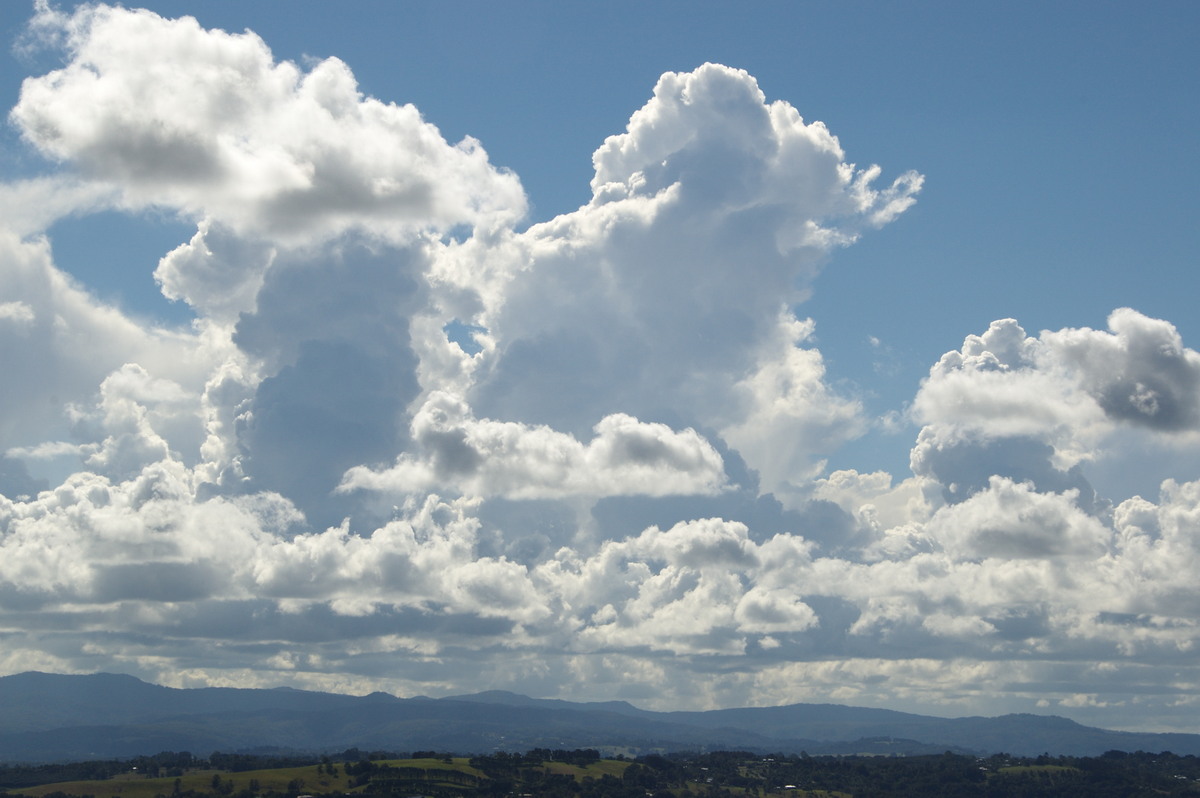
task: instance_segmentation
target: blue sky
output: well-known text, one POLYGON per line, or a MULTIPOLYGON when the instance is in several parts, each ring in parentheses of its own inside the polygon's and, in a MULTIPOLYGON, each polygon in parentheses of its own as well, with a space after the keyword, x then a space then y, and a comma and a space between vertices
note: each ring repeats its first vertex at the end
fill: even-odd
POLYGON ((0 597, 16 642, 2 669, 120 670, 175 684, 244 683, 435 694, 480 685, 569 698, 614 698, 690 707, 827 699, 948 714, 1049 711, 1112 727, 1190 729, 1200 676, 1186 656, 1199 639, 1196 593, 1167 566, 1200 555, 1194 504, 1200 477, 1196 152, 1199 12, 1193 3, 758 3, 748 10, 717 3, 308 3, 162 3, 146 14, 4 5, 1 32, 10 46, 0 97, 13 112, 2 135, 7 283, 0 305, 10 367, 0 534, 14 564, 93 528, 122 529, 52 569, 0 571, 0 597), (139 539, 157 528, 147 489, 177 513, 157 555, 139 539), (438 336, 455 319, 485 331, 467 353, 438 336), (327 618, 323 639, 289 637, 286 618, 327 618), (250 611, 262 624, 226 629, 228 613, 250 611), (151 574, 167 572, 189 587, 176 596, 151 574), (452 573, 441 585, 412 576, 424 567, 452 573), (852 177, 875 163, 882 171, 867 184, 852 177))

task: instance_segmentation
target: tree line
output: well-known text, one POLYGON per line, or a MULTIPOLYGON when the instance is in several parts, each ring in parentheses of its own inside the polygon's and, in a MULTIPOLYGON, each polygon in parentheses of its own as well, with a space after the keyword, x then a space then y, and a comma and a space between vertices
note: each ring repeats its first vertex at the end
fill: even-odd
MULTIPOLYGON (((419 794, 436 798, 505 798, 516 795, 538 798, 676 798, 685 794, 705 798, 802 798, 831 793, 885 798, 911 796, 1008 798, 1012 796, 1070 798, 1074 796, 1134 798, 1143 795, 1200 795, 1200 758, 1163 753, 1111 751, 1099 757, 1019 757, 1003 754, 981 757, 949 752, 933 756, 817 756, 726 751, 701 753, 648 754, 634 758, 618 757, 605 766, 597 749, 564 750, 540 748, 523 753, 497 752, 463 759, 438 751, 393 752, 350 749, 339 754, 214 753, 201 760, 188 752, 165 752, 149 757, 52 765, 0 765, 0 788, 18 793, 22 788, 65 781, 100 780, 135 771, 149 777, 176 777, 175 789, 161 798, 294 798, 305 786, 301 779, 288 784, 286 791, 261 791, 256 778, 244 783, 214 773, 207 789, 180 791, 178 775, 195 768, 233 773, 315 765, 318 773, 336 777, 357 795, 388 797, 419 794), (547 767, 549 763, 563 763, 582 770, 547 767)), ((347 790, 339 789, 326 797, 343 796, 347 790)), ((100 783, 94 794, 108 795, 100 783)), ((43 798, 82 798, 52 794, 43 798)))

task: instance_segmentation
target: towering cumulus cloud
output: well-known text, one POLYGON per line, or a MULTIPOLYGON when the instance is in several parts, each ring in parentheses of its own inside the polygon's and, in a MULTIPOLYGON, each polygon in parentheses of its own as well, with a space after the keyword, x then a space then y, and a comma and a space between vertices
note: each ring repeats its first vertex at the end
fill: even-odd
POLYGON ((576 698, 626 696, 667 707, 833 700, 973 713, 1132 701, 1163 718, 1200 699, 1200 671, 1186 655, 1200 642, 1200 602, 1189 577, 1200 564, 1200 483, 1166 478, 1157 496, 1105 495, 1090 474, 1135 456, 1193 458, 1200 452, 1200 359, 1168 322, 1116 309, 1105 330, 1067 329, 1030 335, 1013 320, 996 321, 935 363, 910 407, 919 426, 908 475, 826 469, 826 458, 875 423, 858 400, 829 383, 811 320, 795 315, 837 249, 900 217, 920 193, 922 176, 854 165, 826 126, 765 95, 748 73, 716 64, 664 74, 626 128, 598 144, 590 201, 575 211, 526 227, 523 186, 472 138, 450 144, 415 108, 362 95, 346 62, 280 63, 261 39, 118 7, 83 5, 69 15, 41 5, 28 34, 62 51, 63 67, 26 80, 9 118, 47 175, 0 185, 0 313, 0 621, 5 633, 0 670, 125 671, 170 684, 239 684, 434 693, 488 686, 576 698), (155 262, 129 264, 197 316, 189 329, 158 328, 109 306, 57 266, 50 226, 60 217, 97 211, 168 214, 196 227, 155 262))

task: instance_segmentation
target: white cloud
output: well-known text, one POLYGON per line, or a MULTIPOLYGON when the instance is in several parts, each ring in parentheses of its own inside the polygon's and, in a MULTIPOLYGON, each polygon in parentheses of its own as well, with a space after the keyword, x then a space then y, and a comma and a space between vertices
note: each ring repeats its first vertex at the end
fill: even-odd
POLYGON ((744 651, 749 634, 805 631, 816 623, 815 615, 790 579, 778 580, 772 576, 810 559, 810 547, 801 540, 778 538, 760 546, 750 540, 745 525, 712 519, 680 523, 665 531, 654 526, 627 540, 605 542, 591 558, 566 549, 534 572, 539 581, 552 587, 582 624, 576 642, 585 650, 649 649, 684 654, 736 654, 744 651))
POLYGON ((1103 580, 1128 584, 1119 610, 1127 613, 1171 616, 1176 614, 1200 621, 1200 601, 1190 577, 1200 565, 1200 481, 1184 483, 1168 480, 1163 483, 1158 505, 1140 497, 1129 498, 1114 509, 1113 520, 1120 554, 1106 571, 1096 575, 1103 580))
POLYGON ((779 320, 779 331, 761 355, 756 369, 734 386, 735 392, 742 394, 743 406, 736 423, 722 430, 724 437, 758 469, 764 488, 782 495, 817 476, 824 464, 812 462, 814 453, 831 451, 865 431, 861 404, 837 395, 825 382, 825 369, 819 351, 799 347, 814 332, 811 320, 804 322, 785 316, 779 320), (781 441, 796 441, 791 445, 781 445, 781 441))
MULTIPOLYGON (((64 68, 27 81, 11 120, 64 174, 0 186, 0 332, 0 452, 0 619, 11 641, 0 667, 61 670, 129 669, 190 684, 248 683, 432 692, 494 686, 703 706, 828 699, 953 710, 1103 704, 1119 680, 1161 657, 1195 686, 1200 607, 1191 576, 1200 565, 1200 481, 1165 480, 1157 498, 1096 495, 1085 469, 1123 459, 1138 440, 1193 469, 1200 438, 1200 358, 1169 323, 1118 309, 1105 330, 1070 329, 1030 336, 1013 320, 1000 320, 939 360, 914 399, 913 478, 824 467, 825 457, 868 428, 860 402, 831 386, 810 322, 794 315, 829 253, 907 209, 922 184, 914 172, 876 189, 880 169, 849 164, 836 137, 782 101, 768 101, 748 73, 716 65, 662 76, 648 102, 595 151, 591 201, 576 211, 517 233, 525 201, 516 177, 494 168, 473 141, 452 146, 412 108, 362 97, 346 64, 331 58, 307 70, 275 60, 261 39, 124 9, 86 6, 68 16, 43 7, 34 26, 68 48, 64 68), (197 220, 196 234, 144 269, 199 317, 191 331, 161 331, 121 315, 55 268, 44 230, 55 218, 100 207, 159 208, 197 220), (40 482, 21 470, 71 458, 79 473, 40 482), (474 355, 450 341, 444 327, 452 321, 477 327, 474 355), (1100 680, 1098 689, 1060 689, 1073 680, 1100 680)), ((1178 678, 1156 670, 1136 677, 1153 686, 1178 678)))
POLYGON ((297 241, 331 236, 354 227, 392 237, 427 229, 444 230, 459 224, 494 226, 511 223, 525 212, 525 200, 517 177, 493 168, 478 143, 469 138, 450 146, 412 105, 397 106, 362 96, 347 65, 334 57, 321 61, 305 72, 291 62, 275 62, 266 44, 255 34, 202 29, 192 17, 168 20, 148 11, 85 5, 69 16, 44 8, 34 22, 44 35, 57 34, 69 54, 67 66, 23 83, 20 100, 9 116, 27 140, 49 157, 75 165, 86 178, 119 188, 123 202, 131 206, 169 206, 196 217, 208 217, 241 232, 297 241))
POLYGON ((914 524, 923 524, 941 502, 931 502, 927 494, 929 480, 910 478, 896 485, 892 485, 892 476, 886 472, 880 471, 862 474, 849 468, 832 472, 826 477, 814 481, 812 495, 814 499, 832 501, 876 534, 914 524))
POLYGON ((794 592, 780 589, 766 590, 755 587, 746 591, 738 602, 734 615, 740 629, 747 632, 770 633, 803 631, 818 624, 817 616, 810 606, 799 600, 794 592))
POLYGON ((111 623, 123 630, 188 613, 186 603, 218 598, 225 603, 265 596, 292 613, 314 604, 328 604, 342 616, 370 615, 378 606, 435 608, 440 612, 538 620, 547 614, 521 566, 502 559, 479 557, 475 549, 477 522, 467 514, 471 503, 438 501, 435 496, 411 507, 409 513, 364 537, 349 534, 344 527, 292 536, 286 534, 301 518, 284 498, 268 495, 194 503, 189 473, 175 463, 150 464, 132 479, 118 483, 94 474, 79 474, 55 490, 25 502, 0 502, 3 562, 0 566, 0 595, 66 611, 111 613, 111 623), (118 601, 148 601, 146 618, 122 618, 118 601))
POLYGON ((17 327, 25 327, 31 324, 37 316, 31 307, 23 301, 13 301, 0 304, 0 321, 7 322, 17 327))
POLYGON ((945 500, 957 502, 987 487, 989 478, 996 475, 1035 485, 1038 490, 1056 493, 1075 491, 1078 506, 1100 518, 1109 505, 1086 478, 1085 470, 1100 474, 1107 488, 1128 491, 1110 496, 1117 501, 1130 495, 1132 483, 1144 490, 1168 477, 1189 476, 1200 449, 1200 354, 1185 346, 1173 325, 1124 308, 1110 314, 1107 332, 1086 328, 1046 331, 1032 338, 1012 319, 993 322, 984 336, 968 336, 960 350, 945 354, 929 373, 913 404, 913 416, 924 426, 910 455, 913 472, 943 483, 945 500), (1139 481, 1114 479, 1114 473, 1135 469, 1139 481))
POLYGON ((918 422, 957 437, 972 436, 986 437, 1033 436, 1058 444, 1058 448, 1076 450, 1088 444, 1078 438, 1088 436, 1093 442, 1105 421, 1103 412, 1072 376, 1051 361, 1041 340, 1029 337, 1012 318, 993 322, 984 336, 968 335, 960 351, 947 353, 935 364, 913 403, 913 413, 918 422))
POLYGON ((106 377, 101 385, 99 406, 94 416, 84 411, 75 410, 77 427, 94 427, 105 437, 83 464, 95 472, 119 479, 130 479, 147 466, 177 458, 179 453, 172 453, 170 443, 158 430, 164 430, 175 442, 190 442, 190 461, 195 463, 203 430, 199 412, 200 397, 185 391, 180 385, 171 381, 153 377, 137 364, 126 364, 106 377))
POLYGON ((69 419, 63 407, 89 405, 103 380, 126 363, 135 363, 160 379, 169 379, 195 392, 203 385, 207 369, 227 355, 228 345, 202 335, 144 327, 89 295, 81 286, 53 265, 48 241, 38 238, 24 242, 0 230, 0 306, 8 309, 0 322, 0 354, 5 365, 5 378, 0 383, 0 401, 6 409, 0 424, 0 447, 34 447, 50 439, 67 440, 69 419))
POLYGON ((781 214, 774 242, 781 251, 808 246, 824 249, 828 244, 850 241, 856 234, 852 227, 823 226, 819 220, 830 215, 851 219, 860 213, 871 226, 884 224, 910 205, 923 180, 910 172, 881 192, 870 187, 880 173, 878 166, 860 171, 842 161, 844 155, 836 138, 819 121, 807 125, 792 106, 780 100, 769 104, 753 78, 744 71, 708 63, 691 73, 664 73, 655 88, 653 99, 631 117, 626 133, 609 137, 593 157, 596 172, 592 182, 593 194, 603 203, 617 197, 653 197, 678 184, 682 202, 718 208, 724 214, 768 205, 781 214))
POLYGON ((5 453, 11 457, 38 459, 48 459, 70 454, 78 455, 83 452, 93 450, 93 446, 79 444, 63 441, 49 441, 28 447, 12 447, 5 453))
POLYGON ((411 435, 419 448, 419 455, 402 454, 395 465, 381 472, 358 466, 345 474, 340 490, 364 489, 405 493, 452 490, 466 495, 525 499, 638 494, 657 496, 675 494, 710 494, 720 490, 725 480, 722 459, 712 446, 692 429, 675 432, 661 424, 645 424, 625 414, 609 415, 594 426, 595 437, 585 445, 568 435, 547 428, 474 418, 464 401, 445 393, 435 393, 414 416, 411 435))
POLYGON ((1200 429, 1200 353, 1185 347, 1176 328, 1168 322, 1147 317, 1129 308, 1120 308, 1109 314, 1108 332, 1086 329, 1068 329, 1042 335, 1049 361, 1076 376, 1082 389, 1096 401, 1110 419, 1165 432, 1176 432, 1200 429))
POLYGON ((55 221, 68 216, 101 210, 117 203, 116 192, 111 187, 65 175, 57 175, 52 177, 41 177, 4 183, 0 183, 0 218, 4 218, 4 228, 20 237, 34 236, 43 232, 55 221))
POLYGON ((1176 432, 1200 429, 1200 354, 1185 347, 1175 327, 1124 307, 1110 314, 1108 332, 1085 328, 1046 332, 1033 339, 1012 319, 993 322, 984 336, 968 336, 960 351, 947 353, 931 370, 914 403, 913 413, 920 422, 968 435, 991 437, 1030 435, 1052 443, 1068 465, 1088 456, 1099 437, 1118 425, 1129 424, 1157 431, 1176 432))
POLYGON ((263 284, 266 270, 274 260, 275 252, 271 247, 242 240, 220 225, 202 221, 190 242, 181 245, 163 257, 153 275, 168 299, 185 301, 203 316, 223 322, 235 322, 241 313, 255 310, 257 295, 263 284))
POLYGON ((1096 558, 1108 550, 1111 533, 1101 522, 1081 511, 1076 504, 1074 494, 1037 493, 1029 483, 1017 484, 1006 478, 993 476, 988 487, 959 504, 944 508, 934 515, 927 528, 931 537, 941 543, 952 556, 966 559, 995 557, 1007 560, 1034 558, 1082 556, 1096 558))
POLYGON ((740 70, 709 64, 689 73, 666 73, 645 106, 633 114, 625 132, 608 138, 595 153, 591 203, 515 236, 452 247, 433 269, 439 286, 464 308, 458 292, 477 292, 479 305, 467 321, 484 326, 496 346, 478 369, 468 400, 483 415, 543 425, 581 435, 597 418, 619 412, 680 426, 704 426, 737 438, 750 467, 760 470, 768 487, 785 486, 788 470, 811 471, 826 452, 865 429, 856 404, 825 385, 820 353, 797 345, 811 333, 811 326, 792 317, 792 305, 803 300, 827 253, 908 206, 921 186, 921 177, 910 172, 881 192, 869 188, 879 171, 855 169, 822 123, 806 123, 785 101, 768 103, 753 78, 740 70))

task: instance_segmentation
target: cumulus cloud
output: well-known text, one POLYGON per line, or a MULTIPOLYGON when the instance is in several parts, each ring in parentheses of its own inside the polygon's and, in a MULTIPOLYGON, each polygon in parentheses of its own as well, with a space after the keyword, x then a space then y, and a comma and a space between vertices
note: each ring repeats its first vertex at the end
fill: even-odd
POLYGON ((1060 494, 1036 492, 1030 483, 1017 484, 1006 478, 993 476, 986 489, 976 493, 962 503, 946 508, 934 516, 928 527, 928 533, 956 557, 999 557, 1007 560, 1056 556, 1099 556, 1108 549, 1111 529, 1077 508, 1075 492, 1060 494))
POLYGON ((823 462, 811 462, 814 453, 834 451, 843 443, 862 434, 866 427, 860 402, 838 396, 825 382, 825 371, 820 351, 799 345, 813 333, 814 324, 785 316, 779 320, 778 333, 759 356, 757 368, 734 386, 743 404, 737 422, 721 430, 727 440, 758 469, 764 488, 786 495, 791 486, 809 481, 823 468, 823 462), (802 445, 781 445, 781 441, 804 441, 802 445))
POLYGON ((841 469, 813 482, 812 493, 813 499, 834 503, 855 518, 862 527, 871 531, 873 539, 890 530, 907 530, 923 524, 937 507, 937 503, 931 503, 927 495, 928 479, 911 478, 894 485, 892 475, 883 471, 860 473, 851 469, 841 469))
POLYGON ((779 536, 760 546, 749 539, 746 525, 714 519, 680 523, 665 531, 654 526, 627 540, 607 542, 590 558, 566 549, 536 571, 537 577, 553 587, 582 622, 577 644, 585 650, 643 648, 680 654, 736 654, 745 651, 748 635, 803 631, 816 624, 816 613, 801 600, 801 592, 782 575, 811 559, 811 547, 798 537, 779 536))
POLYGON ((845 163, 837 140, 820 121, 806 125, 795 108, 780 100, 769 104, 753 78, 744 71, 708 63, 692 73, 664 73, 655 88, 653 99, 631 117, 626 133, 609 137, 593 157, 596 172, 591 185, 597 202, 602 203, 633 197, 656 197, 676 185, 685 204, 693 202, 728 213, 766 206, 781 216, 773 243, 781 250, 853 240, 856 224, 878 225, 889 221, 912 204, 923 179, 909 172, 882 191, 870 187, 880 173, 877 167, 859 171, 845 163), (841 216, 840 222, 861 218, 849 226, 822 226, 823 218, 841 216))
POLYGON ((228 323, 236 321, 240 314, 255 311, 257 294, 264 283, 266 270, 275 258, 274 248, 239 238, 221 225, 204 220, 190 242, 181 245, 163 257, 153 275, 168 299, 185 301, 206 318, 228 323))
POLYGON ((48 440, 68 440, 71 422, 63 406, 90 406, 105 377, 129 363, 135 363, 161 377, 196 391, 203 386, 206 370, 227 356, 227 345, 201 335, 145 327, 90 295, 83 287, 54 266, 50 245, 44 237, 24 240, 0 230, 0 354, 5 364, 5 379, 0 382, 0 399, 6 411, 0 425, 0 447, 36 446, 48 440))
POLYGON ((1069 442, 1118 424, 1132 424, 1160 431, 1191 431, 1200 426, 1200 353, 1185 347, 1176 329, 1168 322, 1149 318, 1129 308, 1120 308, 1109 315, 1107 332, 1085 328, 1043 332, 1038 338, 1029 337, 1013 319, 994 321, 985 334, 968 336, 960 351, 948 353, 933 367, 913 406, 918 420, 985 436, 1032 435, 1069 442))
POLYGON ((441 392, 434 394, 413 417, 412 436, 419 449, 417 455, 402 455, 394 466, 379 472, 361 466, 348 471, 340 487, 344 491, 359 489, 408 493, 451 490, 468 495, 524 499, 578 496, 708 494, 719 491, 725 480, 722 459, 712 446, 691 428, 676 433, 662 424, 647 424, 625 414, 608 415, 594 426, 595 437, 586 444, 549 428, 474 418, 463 400, 441 392))
POLYGON ((791 315, 829 252, 908 206, 922 185, 921 176, 907 172, 885 189, 871 188, 880 171, 848 164, 837 140, 820 122, 806 123, 786 101, 769 102, 746 72, 709 63, 690 73, 666 73, 621 134, 609 137, 594 155, 593 195, 589 204, 494 246, 472 241, 453 249, 434 271, 441 284, 478 292, 480 307, 469 321, 484 327, 496 342, 490 365, 479 370, 467 400, 483 415, 551 426, 580 436, 599 418, 619 411, 677 426, 710 427, 743 440, 748 465, 765 473, 769 488, 786 482, 786 468, 811 469, 825 452, 864 429, 855 403, 826 386, 818 352, 800 347, 812 328, 791 315))
POLYGON ((984 334, 968 336, 960 350, 946 353, 931 370, 912 405, 914 418, 925 425, 911 454, 913 472, 939 480, 948 501, 959 501, 986 487, 993 474, 1030 482, 1047 491, 1076 490, 1078 503, 1092 514, 1105 511, 1080 468, 1085 464, 1130 455, 1129 437, 1139 437, 1141 449, 1162 450, 1184 448, 1194 452, 1200 423, 1200 354, 1185 346, 1173 325, 1122 307, 1109 316, 1107 332, 1085 328, 1045 332, 1031 337, 1012 318, 993 322, 984 334))
POLYGON ((33 29, 66 49, 63 68, 26 81, 10 117, 33 148, 62 164, 59 175, 0 186, 0 206, 18 209, 39 196, 39 210, 0 214, 0 403, 0 616, 8 641, 0 669, 126 670, 174 684, 259 684, 430 693, 484 686, 693 706, 831 699, 973 712, 1051 706, 1097 708, 1121 680, 1194 693, 1200 609, 1190 577, 1200 563, 1200 481, 1165 479, 1158 494, 1100 496, 1088 469, 1123 456, 1125 435, 1190 456, 1200 440, 1200 359, 1168 322, 1117 309, 1105 330, 1071 329, 1028 335, 1015 320, 999 320, 933 365, 910 410, 922 429, 911 452, 912 476, 825 467, 825 458, 868 428, 861 401, 830 383, 811 323, 796 314, 829 255, 909 208, 923 180, 912 172, 877 187, 882 170, 850 163, 833 133, 781 100, 768 100, 750 74, 715 64, 661 77, 646 103, 594 152, 590 202, 573 212, 518 231, 525 202, 517 177, 493 166, 475 141, 451 145, 412 108, 362 96, 346 63, 328 58, 307 69, 275 60, 263 40, 117 7, 83 6, 69 15, 40 5, 33 29), (45 229, 57 218, 103 206, 177 213, 197 222, 196 234, 143 268, 168 298, 188 303, 198 318, 188 330, 161 330, 121 315, 57 268, 45 229))
POLYGON ((149 11, 85 4, 69 16, 43 7, 34 23, 42 35, 66 45, 67 65, 46 75, 26 79, 10 116, 27 140, 50 158, 71 163, 92 180, 118 187, 125 204, 167 206, 197 217, 208 217, 239 230, 293 240, 333 235, 348 228, 365 227, 384 235, 403 235, 414 230, 444 230, 459 224, 492 226, 511 222, 525 213, 525 199, 517 177, 490 166, 485 151, 471 138, 452 146, 410 105, 387 104, 362 95, 347 64, 334 57, 318 62, 307 73, 291 62, 276 62, 266 44, 255 34, 203 29, 193 18, 165 19, 149 11))
POLYGON ((985 334, 967 336, 960 351, 947 352, 931 369, 914 402, 913 413, 919 422, 965 435, 996 437, 1027 435, 1064 438, 1069 441, 1072 434, 1085 432, 1104 422, 1104 415, 1091 396, 1081 390, 1078 381, 1046 361, 1040 340, 1029 337, 1014 319, 992 322, 985 334))
POLYGON ((1067 329, 1043 336, 1051 358, 1065 370, 1076 375, 1083 390, 1096 401, 1110 419, 1134 424, 1165 432, 1196 430, 1200 425, 1200 353, 1185 347, 1176 328, 1168 322, 1149 318, 1129 308, 1120 308, 1108 317, 1108 333, 1086 329, 1067 329))

